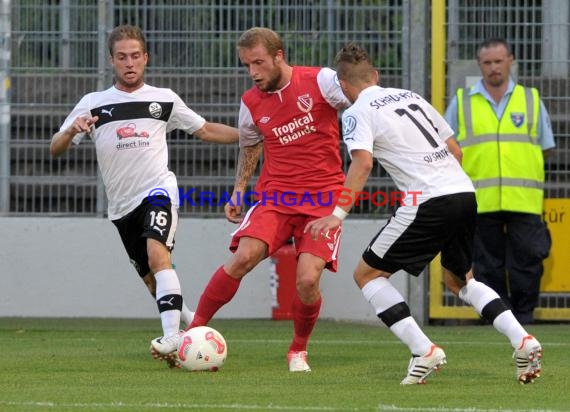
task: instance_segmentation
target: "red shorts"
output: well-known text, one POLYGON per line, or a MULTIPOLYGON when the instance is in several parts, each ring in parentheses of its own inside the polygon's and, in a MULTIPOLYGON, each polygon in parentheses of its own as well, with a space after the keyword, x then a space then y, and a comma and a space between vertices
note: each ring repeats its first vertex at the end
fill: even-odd
MULTIPOLYGON (((249 237, 261 240, 268 245, 268 256, 272 255, 290 239, 294 238, 297 257, 302 253, 308 253, 321 258, 326 262, 325 268, 333 272, 337 272, 338 252, 342 227, 328 233, 326 238, 320 237, 316 240, 313 240, 310 233, 302 233, 307 223, 320 217, 312 215, 315 211, 311 211, 311 215, 300 213, 291 213, 291 208, 283 209, 283 206, 257 203, 248 211, 238 229, 234 232, 230 246, 230 250, 234 253, 237 248, 241 237, 249 237)), ((319 208, 322 212, 322 216, 327 216, 332 213, 333 206, 319 208)))

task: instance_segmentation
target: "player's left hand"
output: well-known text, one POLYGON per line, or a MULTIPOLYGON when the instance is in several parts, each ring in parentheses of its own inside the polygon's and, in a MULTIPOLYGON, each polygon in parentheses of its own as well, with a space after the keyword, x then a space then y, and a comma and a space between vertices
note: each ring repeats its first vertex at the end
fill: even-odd
POLYGON ((342 221, 337 217, 333 215, 329 215, 310 222, 307 224, 304 230, 304 233, 310 232, 313 240, 317 240, 319 237, 326 238, 329 231, 337 228, 341 225, 342 221))

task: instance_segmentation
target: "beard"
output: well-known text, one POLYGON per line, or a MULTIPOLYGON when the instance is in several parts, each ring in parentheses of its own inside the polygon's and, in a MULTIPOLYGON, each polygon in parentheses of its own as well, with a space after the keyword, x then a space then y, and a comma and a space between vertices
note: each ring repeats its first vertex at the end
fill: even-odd
POLYGON ((261 91, 266 92, 273 92, 278 90, 282 79, 282 75, 281 70, 277 67, 275 67, 270 73, 270 77, 266 85, 263 85, 257 84, 257 86, 261 91))
POLYGON ((486 80, 488 84, 494 87, 499 87, 503 85, 507 80, 508 82, 508 78, 506 79, 501 76, 489 76, 488 80, 487 78, 486 80))

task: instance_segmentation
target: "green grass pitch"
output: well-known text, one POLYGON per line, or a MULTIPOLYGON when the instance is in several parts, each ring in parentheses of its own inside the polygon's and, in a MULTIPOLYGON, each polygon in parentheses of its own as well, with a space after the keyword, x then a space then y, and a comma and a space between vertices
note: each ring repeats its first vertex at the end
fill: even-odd
POLYGON ((307 374, 292 374, 287 371, 285 357, 292 331, 292 323, 288 321, 254 320, 214 320, 210 325, 223 333, 228 345, 228 358, 220 372, 188 372, 180 369, 170 370, 161 362, 153 360, 149 353, 149 342, 161 330, 157 320, 0 318, 0 411, 140 411, 153 410, 176 411, 296 411, 307 412, 350 411, 431 411, 445 412, 498 411, 570 411, 570 325, 531 325, 527 329, 541 341, 544 351, 542 376, 534 384, 520 385, 515 378, 512 351, 507 340, 490 326, 432 326, 424 328, 428 335, 446 351, 448 364, 424 385, 400 386, 399 382, 405 376, 409 358, 408 350, 379 322, 373 325, 319 320, 309 347, 309 361, 313 371, 307 374))

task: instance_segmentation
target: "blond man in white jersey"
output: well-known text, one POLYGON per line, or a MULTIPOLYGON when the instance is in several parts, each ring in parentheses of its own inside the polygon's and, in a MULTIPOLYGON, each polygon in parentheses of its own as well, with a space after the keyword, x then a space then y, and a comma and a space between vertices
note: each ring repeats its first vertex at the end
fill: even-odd
POLYGON ((173 353, 181 319, 186 325, 192 321, 193 314, 183 302, 179 278, 171 263, 171 255, 178 218, 179 197, 176 177, 168 168, 167 132, 180 129, 205 141, 220 143, 233 143, 238 141, 238 129, 217 123, 210 123, 186 106, 179 96, 171 90, 149 86, 144 81, 144 72, 149 58, 144 34, 137 26, 123 25, 112 30, 108 40, 110 60, 115 76, 115 84, 107 90, 86 94, 68 115, 60 129, 52 138, 50 152, 56 158, 88 134, 94 144, 108 200, 108 215, 117 228, 131 262, 157 302, 164 335, 151 341, 151 350, 154 357, 166 360, 170 366, 179 366, 173 353))
POLYGON ((472 250, 477 208, 473 185, 460 166, 460 150, 452 139, 453 131, 438 112, 420 96, 408 90, 378 87, 379 76, 366 52, 358 45, 351 43, 340 49, 335 61, 337 73, 343 92, 353 104, 343 115, 343 137, 352 159, 346 178, 344 192, 352 201, 339 203, 331 215, 308 223, 305 230, 315 238, 339 226, 350 210, 357 193, 362 191, 376 158, 392 177, 399 191, 414 194, 405 197, 387 223, 372 240, 363 254, 354 273, 356 283, 379 317, 402 342, 408 346, 412 354, 407 376, 400 382, 405 385, 424 383, 429 375, 447 362, 445 352, 427 337, 413 318, 403 297, 388 279, 395 271, 404 270, 417 277, 432 259, 441 251, 446 284, 460 299, 474 307, 477 312, 508 338, 515 351, 517 380, 522 383, 528 383, 540 376, 542 349, 540 343, 526 332, 506 305, 492 289, 472 277, 472 250))

